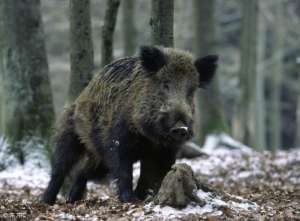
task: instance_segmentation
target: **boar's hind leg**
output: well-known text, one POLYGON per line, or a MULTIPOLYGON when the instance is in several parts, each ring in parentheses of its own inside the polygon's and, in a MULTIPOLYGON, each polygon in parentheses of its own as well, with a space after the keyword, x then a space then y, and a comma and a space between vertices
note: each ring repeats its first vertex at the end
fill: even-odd
POLYGON ((43 196, 42 201, 50 205, 54 203, 57 195, 63 183, 65 178, 69 173, 71 169, 72 169, 76 162, 78 162, 82 154, 84 149, 77 136, 73 131, 69 131, 65 130, 56 140, 56 145, 53 157, 52 166, 51 178, 47 188, 43 196))
POLYGON ((87 181, 92 179, 99 180, 103 178, 107 173, 107 168, 105 168, 103 164, 101 164, 97 166, 93 165, 87 165, 82 169, 79 171, 75 178, 75 180, 70 190, 67 201, 69 203, 73 203, 76 201, 83 199, 86 189, 87 181))

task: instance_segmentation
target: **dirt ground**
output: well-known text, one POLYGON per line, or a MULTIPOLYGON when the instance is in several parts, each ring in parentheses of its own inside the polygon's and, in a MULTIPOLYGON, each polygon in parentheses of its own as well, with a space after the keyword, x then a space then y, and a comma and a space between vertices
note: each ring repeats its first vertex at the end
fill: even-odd
POLYGON ((251 209, 239 207, 238 202, 232 203, 233 207, 227 206, 209 206, 210 210, 197 213, 195 209, 190 213, 188 209, 181 211, 180 210, 160 209, 151 203, 137 202, 133 204, 122 204, 115 197, 109 196, 109 190, 107 186, 96 184, 90 184, 86 200, 80 201, 73 205, 66 204, 63 197, 59 197, 57 204, 49 206, 40 203, 39 199, 44 187, 32 186, 28 183, 22 186, 17 186, 9 179, 0 178, 0 220, 211 220, 300 220, 300 149, 286 152, 280 152, 273 154, 268 152, 260 153, 247 150, 245 151, 227 150, 220 149, 209 152, 207 157, 203 157, 190 160, 179 160, 191 165, 197 177, 201 182, 211 186, 214 189, 219 191, 221 200, 225 202, 229 201, 228 196, 240 196, 235 198, 236 201, 245 199, 257 206, 251 209), (173 215, 171 211, 176 211, 173 215))

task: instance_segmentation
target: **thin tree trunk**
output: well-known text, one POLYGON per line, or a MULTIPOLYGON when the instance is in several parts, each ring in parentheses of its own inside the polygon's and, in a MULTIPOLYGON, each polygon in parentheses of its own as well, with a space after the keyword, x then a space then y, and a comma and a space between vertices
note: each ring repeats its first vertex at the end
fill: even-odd
POLYGON ((70 56, 71 64, 71 76, 69 90, 69 101, 71 102, 76 99, 78 95, 87 84, 91 80, 94 63, 92 35, 91 27, 90 8, 90 0, 70 0, 70 48, 71 52, 70 56))
POLYGON ((265 56, 266 35, 266 31, 265 22, 261 13, 259 15, 258 33, 258 37, 257 54, 258 58, 257 61, 261 62, 257 64, 257 74, 255 88, 256 93, 255 96, 255 115, 253 120, 255 121, 255 146, 258 150, 262 150, 266 148, 266 126, 265 103, 265 97, 264 93, 265 89, 265 73, 264 75, 265 70, 264 66, 265 56))
MULTIPOLYGON (((3 68, 2 61, 0 61, 0 137, 3 136, 4 130, 4 99, 3 82, 3 68)), ((2 22, 3 20, 2 16, 0 14, 0 35, 4 34, 3 33, 3 26, 2 26, 4 22, 2 22)), ((2 52, 1 49, 2 48, 4 47, 3 42, 0 36, 0 53, 2 52)), ((2 59, 1 53, 0 55, 0 59, 2 59)))
POLYGON ((257 12, 258 7, 257 0, 249 0, 245 1, 242 1, 242 16, 243 14, 242 23, 241 46, 241 61, 240 76, 239 78, 240 82, 240 86, 241 94, 237 106, 236 114, 233 125, 233 136, 237 139, 243 142, 248 145, 254 145, 254 126, 255 124, 253 120, 254 106, 254 96, 255 92, 253 89, 253 85, 255 85, 256 80, 257 46, 257 12))
MULTIPOLYGON (((299 83, 298 95, 297 104, 297 114, 296 112, 297 118, 297 124, 296 139, 296 147, 300 147, 300 77, 299 80, 298 79, 299 83)), ((300 72, 299 75, 300 76, 300 72)))
POLYGON ((271 107, 270 120, 270 132, 271 142, 270 146, 273 151, 281 147, 281 107, 280 103, 281 91, 282 73, 283 69, 282 65, 284 41, 284 24, 282 23, 283 17, 283 4, 281 0, 277 0, 275 7, 275 20, 273 24, 274 35, 273 52, 273 56, 274 63, 272 67, 272 76, 270 84, 271 88, 271 92, 270 103, 271 107))
POLYGON ((166 47, 174 47, 174 24, 173 26, 174 18, 174 0, 152 0, 152 6, 150 23, 151 29, 152 40, 154 45, 160 45, 166 47))
POLYGON ((42 22, 40 11, 40 0, 3 0, 0 1, 1 31, 0 37, 1 47, 1 64, 0 62, 3 80, 4 100, 3 104, 5 135, 19 154, 21 162, 23 159, 22 145, 18 145, 23 141, 32 137, 48 138, 51 132, 52 125, 54 118, 54 111, 48 69, 42 22))
MULTIPOLYGON (((214 80, 211 85, 204 90, 199 91, 197 95, 196 103, 197 115, 195 119, 195 136, 198 143, 203 144, 205 138, 208 134, 221 132, 226 131, 226 127, 224 119, 222 104, 219 95, 218 75, 214 80)), ((215 21, 214 17, 215 5, 215 0, 194 0, 194 20, 195 26, 194 47, 194 51, 198 58, 206 55, 214 53, 215 37, 215 21)))
POLYGON ((102 38, 101 57, 102 61, 101 65, 104 66, 110 63, 113 59, 113 36, 117 19, 117 16, 120 3, 120 0, 107 0, 107 4, 105 14, 104 23, 102 31, 102 38))
POLYGON ((297 108, 296 113, 297 119, 297 123, 296 140, 296 146, 299 147, 300 147, 300 57, 297 58, 298 70, 298 85, 299 83, 298 91, 297 108))
POLYGON ((127 0, 122 2, 123 6, 122 8, 123 10, 123 16, 122 21, 123 25, 123 32, 124 38, 123 36, 124 48, 124 55, 127 56, 131 56, 135 53, 136 45, 136 35, 137 33, 135 25, 135 7, 136 1, 134 0, 127 0))
POLYGON ((300 57, 297 57, 296 61, 298 69, 298 85, 299 85, 297 93, 297 102, 296 117, 297 121, 296 130, 296 134, 295 143, 296 147, 300 147, 300 57))

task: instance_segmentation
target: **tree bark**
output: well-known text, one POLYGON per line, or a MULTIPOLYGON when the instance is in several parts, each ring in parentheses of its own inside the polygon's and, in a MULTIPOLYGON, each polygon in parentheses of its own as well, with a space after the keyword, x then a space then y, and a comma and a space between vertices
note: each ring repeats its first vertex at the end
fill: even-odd
POLYGON ((283 60, 284 34, 284 24, 282 23, 283 19, 283 5, 281 0, 276 0, 275 11, 275 17, 273 25, 274 34, 273 51, 273 60, 274 62, 272 66, 272 76, 270 84, 271 88, 270 101, 271 110, 270 117, 270 134, 271 142, 270 146, 273 151, 281 147, 281 103, 280 105, 281 95, 282 74, 283 68, 283 60))
POLYGON ((123 10, 123 17, 122 21, 123 25, 122 24, 124 38, 123 36, 124 50, 124 56, 131 56, 135 53, 136 45, 136 35, 137 33, 135 25, 135 7, 136 1, 134 0, 127 0, 122 2, 123 6, 122 8, 123 10))
MULTIPOLYGON (((3 73, 2 56, 2 52, 1 48, 4 48, 4 43, 6 43, 2 40, 1 35, 3 35, 4 26, 3 28, 4 23, 3 19, 3 15, 1 16, 0 14, 0 60, 1 58, 0 63, 0 137, 3 136, 4 130, 4 94, 3 86, 4 88, 3 81, 3 73)), ((2 7, 1 3, 0 2, 0 7, 2 7)), ((3 9, 1 8, 0 8, 1 11, 3 9)))
POLYGON ((1 23, 0 44, 1 73, 3 81, 3 100, 1 105, 3 105, 4 125, 4 132, 9 141, 18 153, 21 161, 23 161, 23 152, 21 143, 28 138, 39 137, 43 139, 47 139, 51 132, 52 125, 54 118, 54 111, 48 69, 45 44, 44 41, 44 34, 40 10, 40 0, 2 0, 0 3, 0 19, 1 23))
POLYGON ((238 101, 237 107, 236 114, 233 125, 233 135, 235 138, 248 145, 254 145, 254 133, 254 128, 255 124, 253 120, 254 106, 254 96, 255 92, 253 89, 253 84, 254 86, 256 81, 257 47, 257 13, 258 9, 257 0, 248 0, 246 1, 242 1, 242 16, 243 14, 242 22, 241 45, 241 64, 239 80, 240 86, 240 97, 238 101))
MULTIPOLYGON (((297 118, 297 125, 296 140, 296 147, 300 147, 300 89, 299 90, 298 88, 298 92, 297 107, 297 114, 296 112, 297 118)), ((299 88, 300 88, 300 80, 298 80, 299 82, 299 88)), ((299 75, 300 77, 300 72, 299 75)), ((299 67, 298 69, 300 69, 299 67)))
POLYGON ((76 99, 79 94, 92 78, 92 73, 94 65, 93 45, 92 38, 91 22, 90 11, 90 0, 70 0, 70 46, 71 76, 69 90, 69 101, 71 102, 76 99))
MULTIPOLYGON (((195 130, 195 137, 198 143, 202 145, 207 135, 213 133, 217 133, 226 131, 226 126, 223 112, 222 103, 220 99, 219 92, 218 76, 216 75, 215 79, 213 80, 212 84, 205 89, 198 92, 196 100, 196 107, 195 130)), ((195 29, 194 40, 194 53, 199 57, 214 53, 215 45, 215 21, 214 17, 215 5, 215 0, 194 0, 193 14, 194 18, 195 29)))
POLYGON ((151 29, 152 40, 154 45, 158 45, 166 47, 174 47, 174 29, 173 25, 174 19, 174 0, 152 0, 152 6, 150 23, 151 29))
POLYGON ((257 74, 255 88, 256 93, 255 96, 255 115, 254 119, 255 123, 255 143, 254 147, 258 150, 262 150, 266 148, 266 118, 265 107, 266 109, 265 100, 265 93, 264 95, 265 87, 265 71, 264 65, 265 57, 266 35, 266 31, 265 22, 263 18, 262 13, 259 13, 258 17, 259 21, 258 26, 258 32, 257 57, 258 55, 257 74))
POLYGON ((113 59, 113 36, 117 19, 117 16, 120 3, 120 0, 107 0, 107 4, 105 14, 104 23, 102 31, 102 37, 101 58, 102 60, 101 65, 104 66, 110 63, 113 59))
POLYGON ((300 147, 300 56, 298 56, 296 60, 297 65, 298 69, 298 85, 299 85, 297 93, 297 106, 296 113, 297 125, 296 134, 295 143, 296 147, 300 147))

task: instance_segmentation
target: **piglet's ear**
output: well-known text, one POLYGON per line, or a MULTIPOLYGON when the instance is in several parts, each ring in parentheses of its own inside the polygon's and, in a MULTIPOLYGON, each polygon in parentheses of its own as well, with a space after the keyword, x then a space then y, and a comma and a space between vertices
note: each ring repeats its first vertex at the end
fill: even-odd
POLYGON ((213 78, 217 68, 218 56, 216 55, 210 55, 200 58, 197 59, 194 64, 199 74, 199 87, 204 87, 210 83, 213 78))
POLYGON ((140 50, 140 55, 141 63, 143 67, 149 75, 155 73, 159 70, 165 65, 166 65, 167 61, 166 57, 163 52, 159 49, 155 47, 151 46, 142 46, 140 50))

